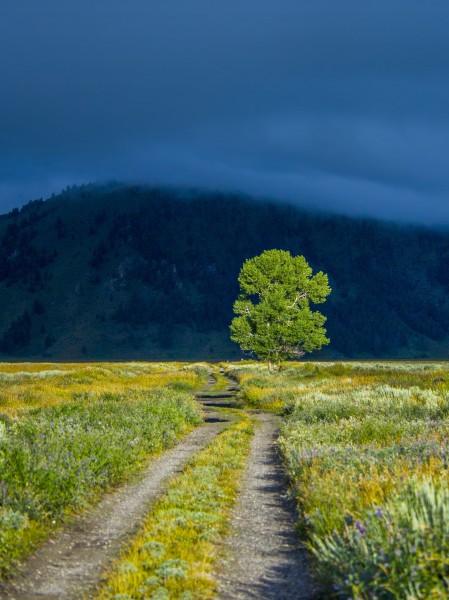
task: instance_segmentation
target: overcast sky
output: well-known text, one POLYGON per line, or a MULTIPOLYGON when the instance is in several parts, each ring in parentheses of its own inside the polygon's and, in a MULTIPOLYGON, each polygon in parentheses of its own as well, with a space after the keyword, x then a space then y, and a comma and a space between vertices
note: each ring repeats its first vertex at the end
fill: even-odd
POLYGON ((69 184, 112 179, 211 187, 223 190, 238 190, 345 213, 435 224, 449 224, 449 1, 430 0, 156 0, 0 0, 0 211, 56 191, 69 184))

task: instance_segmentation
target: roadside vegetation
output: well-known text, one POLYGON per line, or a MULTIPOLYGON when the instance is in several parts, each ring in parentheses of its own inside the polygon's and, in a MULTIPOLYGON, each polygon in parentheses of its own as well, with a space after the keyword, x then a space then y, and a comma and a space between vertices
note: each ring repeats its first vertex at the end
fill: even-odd
POLYGON ((405 363, 307 363, 287 366, 272 377, 261 365, 249 364, 230 370, 241 383, 241 401, 253 407, 284 411, 285 419, 279 442, 300 512, 300 525, 314 558, 318 577, 325 586, 328 594, 343 598, 447 598, 449 591, 449 569, 447 558, 449 547, 449 369, 445 364, 405 363))
POLYGON ((217 544, 226 532, 230 510, 237 496, 240 476, 244 467, 254 425, 247 414, 233 412, 235 422, 227 428, 206 448, 195 456, 184 472, 174 479, 166 493, 152 508, 140 532, 120 558, 103 588, 99 592, 97 600, 116 600, 152 598, 171 599, 213 598, 216 585, 213 574, 218 555, 217 544))
POLYGON ((189 392, 197 389, 207 381, 209 370, 206 364, 168 363, 137 363, 54 363, 0 363, 0 414, 19 416, 29 409, 44 407, 81 399, 94 399, 105 394, 126 394, 137 390, 162 388, 189 392))
POLYGON ((118 483, 144 465, 148 457, 174 444, 177 439, 202 421, 198 405, 189 391, 197 389, 207 381, 209 372, 203 364, 198 366, 129 363, 110 365, 0 365, 0 576, 5 576, 32 547, 62 521, 92 502, 107 488, 118 483))
MULTIPOLYGON (((202 421, 193 392, 203 389, 206 396, 219 396, 229 388, 229 378, 236 381, 238 402, 241 408, 274 411, 284 416, 279 445, 298 507, 299 530, 309 550, 324 597, 389 600, 407 598, 437 599, 449 597, 449 369, 446 363, 393 362, 287 363, 271 374, 265 365, 249 361, 215 367, 215 384, 205 388, 212 366, 205 364, 145 363, 69 365, 0 365, 0 577, 8 576, 20 559, 54 528, 96 500, 108 488, 121 482, 144 465, 149 457, 174 444, 177 439, 202 421)), ((228 526, 229 512, 235 501, 253 427, 247 410, 219 409, 231 416, 231 422, 207 448, 193 457, 185 470, 170 483, 166 493, 152 507, 138 534, 123 551, 98 594, 97 600, 159 598, 208 598, 214 596, 217 553, 228 526)))

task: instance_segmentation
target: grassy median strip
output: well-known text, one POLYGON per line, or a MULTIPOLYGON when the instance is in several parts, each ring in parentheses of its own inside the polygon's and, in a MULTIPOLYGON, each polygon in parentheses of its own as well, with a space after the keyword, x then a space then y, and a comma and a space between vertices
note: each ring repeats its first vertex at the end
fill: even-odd
POLYGON ((249 416, 242 412, 238 421, 227 428, 205 449, 196 455, 184 472, 174 479, 166 494, 155 504, 138 535, 131 543, 115 566, 109 578, 98 594, 97 600, 153 599, 178 598, 184 600, 195 598, 209 598, 213 596, 215 585, 213 573, 218 554, 217 543, 226 532, 230 510, 237 496, 240 477, 244 467, 253 431, 253 424, 249 416))

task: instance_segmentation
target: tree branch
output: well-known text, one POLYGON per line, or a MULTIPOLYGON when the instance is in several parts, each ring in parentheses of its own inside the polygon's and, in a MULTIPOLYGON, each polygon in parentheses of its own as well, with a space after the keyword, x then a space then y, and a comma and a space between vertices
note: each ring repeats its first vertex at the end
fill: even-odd
POLYGON ((308 297, 308 293, 307 292, 303 292, 303 293, 297 295, 292 305, 286 307, 289 309, 292 309, 297 304, 299 300, 304 299, 308 297))

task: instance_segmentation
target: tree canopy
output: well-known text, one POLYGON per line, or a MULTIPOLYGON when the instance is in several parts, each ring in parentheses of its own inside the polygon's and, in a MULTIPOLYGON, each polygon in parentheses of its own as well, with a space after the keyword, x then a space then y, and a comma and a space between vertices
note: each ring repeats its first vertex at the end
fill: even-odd
POLYGON ((245 261, 239 275, 240 294, 234 305, 234 311, 237 315, 231 323, 231 339, 239 344, 242 350, 255 353, 260 359, 267 360, 270 366, 275 365, 288 358, 298 358, 329 343, 324 326, 326 319, 320 312, 311 310, 310 305, 324 302, 331 291, 326 273, 319 272, 314 275, 304 256, 293 256, 287 251, 273 249, 265 251, 260 255, 245 261))

